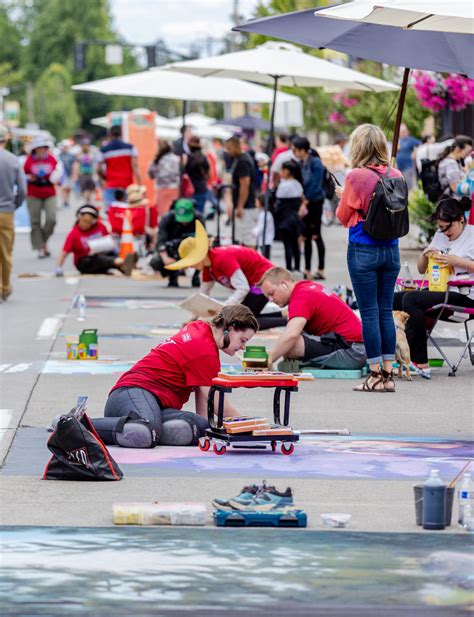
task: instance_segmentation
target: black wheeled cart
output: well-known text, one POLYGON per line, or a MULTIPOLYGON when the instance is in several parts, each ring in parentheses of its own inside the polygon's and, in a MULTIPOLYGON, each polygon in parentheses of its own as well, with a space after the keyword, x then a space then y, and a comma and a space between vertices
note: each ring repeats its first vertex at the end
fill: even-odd
POLYGON ((253 388, 258 387, 274 389, 273 404, 273 410, 274 424, 283 428, 289 426, 291 392, 298 392, 298 382, 293 376, 283 377, 245 376, 245 375, 227 378, 221 375, 213 380, 208 399, 208 418, 211 428, 206 430, 206 436, 200 439, 199 448, 203 451, 208 451, 212 447, 215 454, 224 455, 228 447, 239 449, 266 449, 270 447, 275 452, 279 443, 282 454, 291 455, 295 448, 295 443, 299 441, 299 435, 294 434, 268 435, 253 435, 249 433, 229 434, 223 426, 224 412, 224 398, 226 393, 231 393, 235 387, 253 388), (215 419, 215 407, 214 402, 216 391, 218 395, 217 423, 215 419), (283 422, 281 420, 281 396, 284 391, 283 422))

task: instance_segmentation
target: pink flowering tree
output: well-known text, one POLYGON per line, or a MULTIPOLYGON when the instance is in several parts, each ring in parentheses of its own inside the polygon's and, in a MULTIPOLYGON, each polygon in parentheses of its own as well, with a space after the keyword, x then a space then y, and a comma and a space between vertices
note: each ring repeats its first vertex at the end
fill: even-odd
POLYGON ((348 124, 348 120, 346 116, 346 111, 352 107, 358 105, 359 101, 357 98, 350 97, 346 91, 334 94, 331 98, 334 104, 333 109, 328 116, 329 123, 338 128, 344 127, 348 124))
POLYGON ((413 87, 420 104, 434 113, 438 113, 444 110, 461 111, 468 105, 474 102, 474 80, 455 74, 450 74, 445 77, 440 74, 423 71, 413 71, 413 87))

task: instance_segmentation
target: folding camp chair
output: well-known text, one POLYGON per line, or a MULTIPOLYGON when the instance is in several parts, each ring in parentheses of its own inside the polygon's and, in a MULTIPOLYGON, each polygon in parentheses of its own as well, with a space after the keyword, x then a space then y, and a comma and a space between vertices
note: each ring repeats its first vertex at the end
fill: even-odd
POLYGON ((474 336, 474 331, 469 332, 468 322, 474 319, 474 308, 469 308, 452 305, 447 302, 449 293, 454 289, 467 288, 471 289, 474 285, 474 280, 455 280, 448 282, 445 299, 443 303, 434 306, 426 311, 427 323, 428 327, 427 332, 428 339, 439 352, 452 371, 448 375, 454 377, 464 357, 469 356, 472 365, 474 365, 474 353, 472 347, 472 343, 474 336), (433 336, 433 331, 439 320, 444 321, 457 323, 462 322, 465 330, 466 342, 462 349, 461 353, 455 362, 451 362, 442 349, 439 343, 433 336))

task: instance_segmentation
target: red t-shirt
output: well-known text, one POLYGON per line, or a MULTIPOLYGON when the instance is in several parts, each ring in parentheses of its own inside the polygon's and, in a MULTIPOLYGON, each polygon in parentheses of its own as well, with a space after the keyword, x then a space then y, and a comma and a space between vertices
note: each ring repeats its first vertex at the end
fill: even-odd
POLYGON ((301 317, 307 320, 304 331, 310 334, 319 336, 331 332, 337 333, 348 342, 363 342, 361 322, 349 306, 340 299, 335 293, 312 281, 300 281, 295 286, 291 295, 288 307, 288 318, 301 317))
POLYGON ((209 324, 202 321, 196 321, 187 325, 176 334, 162 342, 121 377, 112 390, 121 387, 140 387, 157 396, 164 407, 181 409, 188 400, 193 389, 200 386, 210 386, 213 378, 217 376, 220 369, 219 352, 209 324))
POLYGON ((34 180, 27 180, 27 195, 32 197, 44 199, 55 196, 56 192, 54 185, 49 182, 49 177, 57 165, 57 161, 53 155, 49 154, 43 159, 39 159, 32 155, 27 156, 24 166, 24 171, 26 175, 34 175, 38 178, 34 180))
POLYGON ((271 158, 271 163, 273 164, 277 156, 283 152, 287 151, 289 148, 286 146, 281 146, 283 147, 275 148, 273 151, 271 158))
POLYGON ((109 233, 105 226, 100 222, 98 222, 87 231, 82 231, 76 223, 67 236, 63 246, 63 251, 69 253, 73 253, 74 264, 77 266, 78 260, 89 254, 88 240, 95 239, 109 235, 109 233))
POLYGON ((203 282, 217 281, 222 285, 233 290, 230 280, 233 274, 238 270, 242 270, 251 287, 256 286, 261 279, 264 273, 275 266, 267 259, 255 250, 247 247, 230 245, 230 246, 212 248, 207 255, 211 262, 211 266, 203 268, 202 278, 203 282))

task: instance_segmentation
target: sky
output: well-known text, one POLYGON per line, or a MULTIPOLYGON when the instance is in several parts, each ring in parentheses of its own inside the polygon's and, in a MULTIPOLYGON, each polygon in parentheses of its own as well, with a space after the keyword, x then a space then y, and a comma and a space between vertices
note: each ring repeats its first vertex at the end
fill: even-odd
MULTIPOLYGON (((193 42, 210 36, 219 38, 228 33, 233 24, 231 17, 233 9, 233 0, 110 0, 110 4, 115 26, 119 33, 127 42, 141 44, 151 44, 163 38, 168 48, 186 53, 193 42)), ((244 21, 252 17, 259 0, 239 0, 239 12, 244 21)), ((217 43, 213 43, 212 53, 217 53, 219 49, 217 43)))

